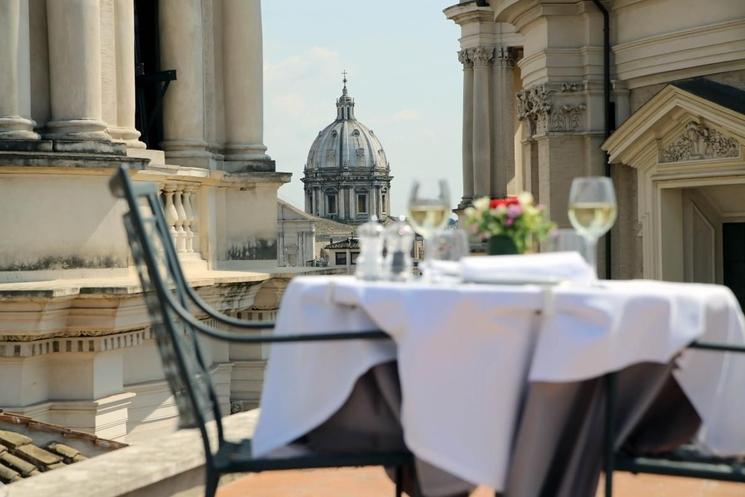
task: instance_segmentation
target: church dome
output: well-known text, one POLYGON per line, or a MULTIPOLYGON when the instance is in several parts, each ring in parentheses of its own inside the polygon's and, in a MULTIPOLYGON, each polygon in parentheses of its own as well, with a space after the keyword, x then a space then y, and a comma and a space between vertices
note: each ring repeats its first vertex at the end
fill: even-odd
POLYGON ((306 171, 354 168, 377 169, 389 170, 389 164, 381 143, 374 132, 356 119, 354 113, 354 99, 349 96, 345 78, 342 96, 336 101, 337 111, 336 120, 321 130, 311 146, 305 167, 306 171))

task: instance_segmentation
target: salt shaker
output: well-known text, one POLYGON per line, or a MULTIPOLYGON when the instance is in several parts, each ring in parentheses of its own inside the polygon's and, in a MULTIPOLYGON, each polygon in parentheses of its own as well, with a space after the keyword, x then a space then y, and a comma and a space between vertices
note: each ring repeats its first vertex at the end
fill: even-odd
POLYGON ((386 275, 386 279, 393 281, 405 281, 410 279, 413 275, 412 273, 413 265, 411 253, 415 236, 413 231, 402 215, 397 221, 386 228, 384 236, 387 251, 384 263, 386 275))
POLYGON ((356 262, 356 269, 355 274, 357 278, 364 280, 378 280, 382 278, 383 274, 383 228, 377 220, 377 216, 372 216, 370 221, 359 226, 358 231, 358 235, 360 246, 360 253, 356 262))

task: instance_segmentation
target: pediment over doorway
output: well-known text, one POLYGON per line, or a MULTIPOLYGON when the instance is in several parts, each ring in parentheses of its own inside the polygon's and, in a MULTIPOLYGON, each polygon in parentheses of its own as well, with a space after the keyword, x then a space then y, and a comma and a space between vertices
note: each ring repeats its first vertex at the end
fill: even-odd
POLYGON ((623 123, 601 147, 609 153, 611 163, 624 164, 641 169, 657 166, 716 164, 720 166, 726 164, 742 165, 745 161, 745 91, 705 79, 696 79, 668 85, 653 97, 623 123))

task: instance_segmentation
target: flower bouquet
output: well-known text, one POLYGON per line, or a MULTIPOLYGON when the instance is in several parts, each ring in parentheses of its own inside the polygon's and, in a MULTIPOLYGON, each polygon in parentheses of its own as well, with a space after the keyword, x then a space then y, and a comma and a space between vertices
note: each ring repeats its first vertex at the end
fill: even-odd
POLYGON ((465 209, 466 223, 470 233, 478 236, 487 243, 487 252, 491 255, 520 254, 534 249, 536 244, 546 238, 555 226, 547 217, 543 206, 535 205, 533 197, 530 193, 525 192, 517 196, 500 199, 490 199, 486 197, 475 200, 472 207, 465 209))

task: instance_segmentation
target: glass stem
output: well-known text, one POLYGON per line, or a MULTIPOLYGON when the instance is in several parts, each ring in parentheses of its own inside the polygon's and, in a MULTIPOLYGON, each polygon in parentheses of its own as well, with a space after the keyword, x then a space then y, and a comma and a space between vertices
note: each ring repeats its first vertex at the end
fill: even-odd
POLYGON ((432 236, 423 237, 424 251, 424 257, 422 271, 422 278, 428 281, 432 279, 432 263, 434 259, 434 248, 433 246, 434 240, 432 236))
POLYGON ((597 245, 598 239, 594 237, 586 237, 587 245, 587 262, 591 267, 594 273, 595 278, 598 279, 597 256, 597 245))

